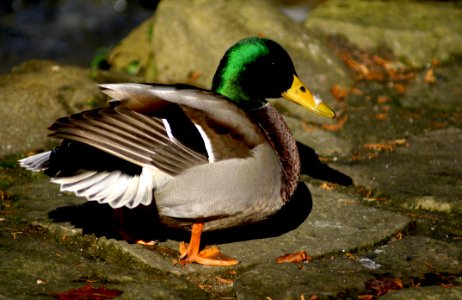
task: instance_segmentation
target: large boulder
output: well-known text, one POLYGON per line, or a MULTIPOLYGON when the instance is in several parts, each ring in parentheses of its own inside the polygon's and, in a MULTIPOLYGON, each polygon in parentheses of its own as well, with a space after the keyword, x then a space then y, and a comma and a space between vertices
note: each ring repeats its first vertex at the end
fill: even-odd
POLYGON ((95 82, 90 79, 90 71, 75 67, 62 66, 50 61, 29 61, 13 69, 11 73, 0 76, 0 100, 2 108, 0 112, 0 134, 1 138, 0 149, 0 155, 18 153, 50 147, 51 139, 47 139, 47 128, 53 121, 59 117, 89 108, 100 99, 98 88, 95 82))
POLYGON ((414 67, 421 67, 435 59, 444 62, 454 56, 460 56, 462 52, 462 4, 444 1, 403 1, 353 0, 348 1, 338 0, 328 0, 319 5, 310 13, 304 25, 310 30, 328 35, 337 34, 342 35, 361 48, 373 51, 386 48, 392 51, 395 56, 403 62, 414 67))

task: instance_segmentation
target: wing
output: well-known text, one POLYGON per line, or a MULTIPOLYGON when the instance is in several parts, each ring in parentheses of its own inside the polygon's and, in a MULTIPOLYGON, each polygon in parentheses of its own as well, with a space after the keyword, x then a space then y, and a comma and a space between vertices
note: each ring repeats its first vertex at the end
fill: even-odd
MULTIPOLYGON (((174 104, 179 105, 187 116, 194 124, 201 137, 206 149, 209 162, 238 157, 242 158, 250 156, 250 150, 265 142, 266 138, 259 127, 246 112, 236 106, 223 96, 204 90, 185 85, 175 85, 117 84, 105 84, 102 91, 108 95, 120 101, 122 106, 147 115, 154 115, 160 111, 165 111, 174 104)), ((175 125, 174 120, 167 119, 175 125)))

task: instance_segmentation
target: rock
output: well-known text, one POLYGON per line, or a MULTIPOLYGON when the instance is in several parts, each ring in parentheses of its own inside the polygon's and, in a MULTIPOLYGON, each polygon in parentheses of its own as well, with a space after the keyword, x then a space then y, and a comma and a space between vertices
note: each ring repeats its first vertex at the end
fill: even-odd
POLYGON ((459 274, 462 270, 462 256, 459 248, 445 242, 421 236, 411 236, 398 241, 394 241, 387 244, 376 249, 366 256, 381 265, 380 272, 392 273, 395 278, 403 278, 407 281, 411 279, 423 279, 426 274, 432 273, 459 274))
POLYGON ((450 112, 460 108, 460 100, 462 97, 462 75, 460 71, 462 63, 455 63, 450 65, 431 67, 419 73, 415 80, 411 81, 403 97, 399 97, 398 102, 403 106, 407 108, 426 108, 435 111, 441 110, 450 112), (429 72, 433 72, 434 81, 430 81, 427 79, 429 72))
POLYGON ((352 147, 349 141, 337 136, 331 132, 322 129, 318 127, 307 125, 307 123, 302 120, 290 117, 284 117, 285 121, 290 128, 295 139, 315 150, 316 154, 323 156, 332 156, 336 158, 340 157, 344 158, 349 156, 351 153, 352 147))
POLYGON ((102 256, 102 249, 95 238, 87 235, 86 239, 80 238, 78 242, 70 236, 62 235, 56 237, 39 227, 29 225, 24 227, 13 240, 9 227, 2 228, 0 254, 2 258, 0 262, 0 267, 2 271, 2 284, 0 284, 0 299, 49 299, 53 293, 62 292, 88 285, 95 288, 104 287, 111 290, 117 290, 123 292, 117 299, 211 299, 206 293, 186 280, 155 269, 147 268, 136 261, 124 260, 119 257, 102 256))
POLYGON ((455 149, 462 149, 462 128, 448 128, 428 132, 411 138, 407 141, 408 147, 397 148, 394 152, 380 155, 377 159, 360 161, 349 164, 333 163, 332 167, 351 177, 356 185, 363 185, 370 189, 374 189, 383 194, 390 196, 401 207, 417 209, 425 209, 434 211, 462 213, 462 204, 459 200, 462 196, 462 188, 460 184, 460 175, 462 171, 462 160, 459 154, 455 149))
MULTIPOLYGON (((224 53, 229 47, 242 38, 250 36, 261 35, 278 41, 288 50, 294 61, 297 70, 302 79, 316 92, 320 92, 329 103, 333 100, 329 96, 329 87, 335 83, 349 83, 349 78, 340 62, 317 40, 312 38, 302 27, 283 14, 279 8, 271 3, 261 0, 243 1, 203 1, 199 0, 189 1, 171 1, 167 0, 160 3, 155 13, 152 37, 152 42, 157 76, 156 81, 167 83, 177 82, 194 84, 206 88, 210 88, 213 75, 224 53)), ((151 51, 144 51, 151 46, 146 45, 147 22, 140 28, 135 30, 128 39, 141 41, 136 48, 128 42, 122 42, 116 52, 137 52, 133 57, 139 57, 140 62, 148 61, 147 57, 151 51), (132 35, 140 35, 137 39, 132 35), (132 48, 124 51, 124 47, 132 48)), ((113 62, 120 66, 118 59, 114 53, 113 62)))
POLYGON ((0 98, 2 102, 2 108, 0 112, 0 134, 2 141, 0 145, 0 155, 19 153, 37 149, 50 147, 51 139, 47 138, 48 132, 47 127, 59 117, 89 108, 101 99, 96 83, 90 79, 89 71, 76 67, 62 66, 49 61, 29 61, 13 69, 11 73, 0 76, 0 98))
POLYGON ((156 76, 156 72, 153 59, 154 59, 153 28, 154 22, 154 18, 149 18, 137 27, 114 48, 109 55, 108 60, 112 70, 114 70, 129 73, 133 75, 144 74, 144 77, 147 82, 151 82, 155 80, 156 76))
MULTIPOLYGON (((237 257, 241 262, 238 268, 243 269, 256 265, 265 265, 273 263, 276 257, 288 253, 304 250, 315 257, 337 252, 345 252, 360 248, 370 247, 387 239, 396 232, 404 229, 408 225, 409 219, 401 215, 372 208, 362 207, 350 196, 333 191, 326 191, 309 184, 309 191, 304 183, 300 185, 295 196, 281 211, 266 221, 245 227, 204 234, 204 244, 219 244, 224 253, 237 257), (271 247, 264 247, 262 243, 271 244, 271 247)), ((8 190, 9 194, 19 196, 25 209, 24 214, 29 221, 33 221, 59 236, 64 232, 70 237, 72 229, 69 223, 82 228, 84 233, 93 233, 98 236, 103 235, 109 238, 117 238, 117 234, 111 224, 112 211, 105 206, 92 203, 81 205, 85 200, 57 191, 58 187, 42 180, 24 185, 18 185, 8 190), (54 224, 49 218, 62 223, 54 224), (92 221, 98 215, 96 223, 92 221), (63 229, 56 228, 57 224, 63 229)), ((167 231, 166 238, 171 239, 160 243, 156 251, 149 251, 136 245, 129 245, 123 241, 107 240, 119 251, 153 268, 166 270, 174 274, 187 274, 204 271, 201 265, 189 265, 185 267, 179 267, 171 263, 171 259, 177 259, 178 242, 188 238, 188 233, 167 231)), ((142 222, 139 217, 136 222, 142 222)))
POLYGON ((258 267, 243 274, 235 281, 234 288, 237 299, 319 299, 313 297, 316 296, 322 299, 328 298, 345 299, 351 298, 359 291, 364 290, 364 282, 371 277, 365 268, 358 263, 346 258, 327 258, 314 261, 310 263, 295 264, 272 264, 258 267))
POLYGON ((406 300, 410 299, 429 300, 443 300, 450 299, 455 300, 462 299, 462 291, 458 288, 446 288, 439 286, 430 286, 426 287, 419 287, 406 289, 392 292, 387 294, 380 297, 381 300, 406 300))
POLYGON ((453 56, 459 56, 462 52, 462 33, 457 29, 462 27, 462 8, 459 3, 434 1, 430 2, 424 1, 382 1, 356 0, 347 2, 340 0, 330 0, 322 3, 309 13, 305 26, 312 31, 330 35, 335 34, 343 35, 361 48, 372 51, 390 49, 395 56, 404 63, 416 67, 421 67, 435 59, 441 61, 447 61, 453 56))

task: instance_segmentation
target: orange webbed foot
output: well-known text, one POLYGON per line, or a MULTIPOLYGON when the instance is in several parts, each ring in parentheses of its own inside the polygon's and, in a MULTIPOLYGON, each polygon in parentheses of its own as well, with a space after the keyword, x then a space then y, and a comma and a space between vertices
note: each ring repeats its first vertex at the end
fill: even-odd
POLYGON ((238 264, 240 262, 238 260, 231 258, 225 255, 220 251, 218 247, 214 246, 206 246, 203 250, 199 252, 200 241, 200 237, 203 229, 204 223, 195 223, 192 225, 191 240, 189 244, 182 242, 180 244, 180 264, 184 265, 190 263, 196 263, 204 265, 215 266, 229 266, 238 264))

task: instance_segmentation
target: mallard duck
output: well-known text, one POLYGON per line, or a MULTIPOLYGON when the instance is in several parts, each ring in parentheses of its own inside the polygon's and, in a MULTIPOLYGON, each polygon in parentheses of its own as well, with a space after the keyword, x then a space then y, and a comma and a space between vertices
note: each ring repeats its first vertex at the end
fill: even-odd
POLYGON ((108 204, 114 208, 156 205, 160 222, 168 226, 191 229, 191 242, 180 244, 180 263, 195 263, 220 266, 237 264, 238 260, 225 256, 214 246, 200 251, 201 232, 222 229, 257 222, 267 218, 282 208, 295 191, 299 179, 300 161, 295 140, 280 114, 265 99, 283 97, 319 115, 333 118, 336 114, 309 90, 298 77, 289 54, 277 43, 266 38, 253 37, 240 40, 225 53, 214 76, 211 91, 185 85, 141 84, 101 84, 101 91, 112 98, 106 107, 86 111, 59 119, 49 127, 52 137, 63 139, 62 144, 55 149, 22 159, 19 165, 33 171, 42 171, 52 177, 51 181, 60 185, 61 191, 72 192, 91 201, 108 204))

